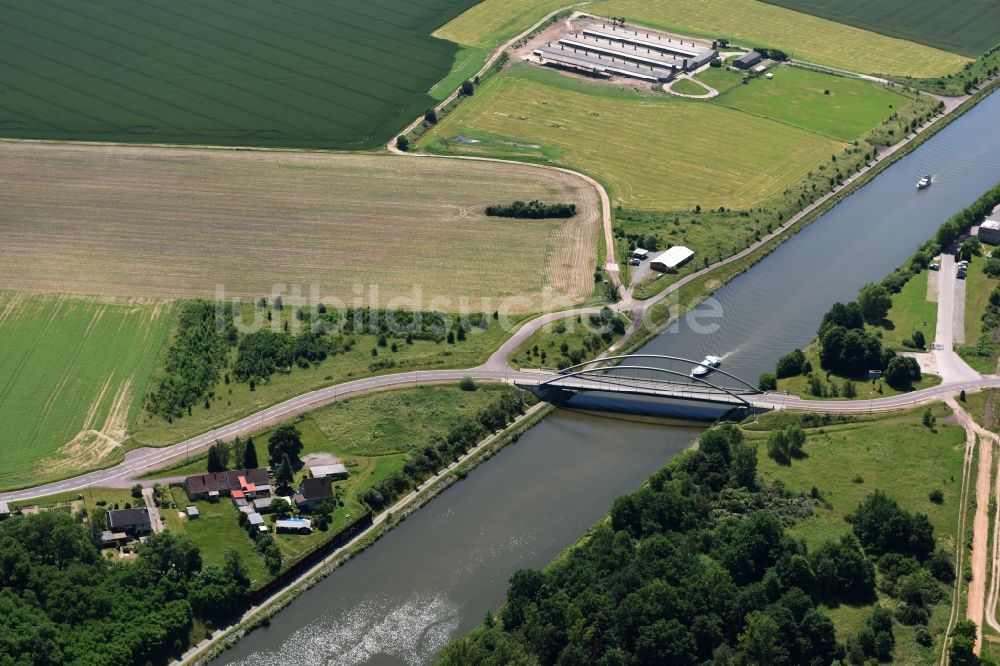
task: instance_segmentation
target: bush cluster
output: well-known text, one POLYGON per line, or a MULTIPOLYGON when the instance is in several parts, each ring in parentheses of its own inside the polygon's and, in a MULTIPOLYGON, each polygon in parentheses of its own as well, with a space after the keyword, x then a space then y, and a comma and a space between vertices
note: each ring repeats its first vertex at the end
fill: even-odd
POLYGON ((466 419, 451 428, 447 435, 433 437, 423 446, 414 450, 409 456, 402 469, 393 473, 360 495, 359 499, 374 511, 378 511, 390 505, 400 496, 418 485, 424 480, 457 459, 490 433, 503 428, 525 410, 518 390, 505 386, 497 390, 497 399, 474 416, 466 419))

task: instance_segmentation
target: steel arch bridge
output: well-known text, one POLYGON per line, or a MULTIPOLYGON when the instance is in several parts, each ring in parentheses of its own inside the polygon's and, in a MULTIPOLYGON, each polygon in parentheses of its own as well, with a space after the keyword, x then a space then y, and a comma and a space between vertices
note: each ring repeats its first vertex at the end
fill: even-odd
POLYGON ((680 357, 654 354, 632 354, 605 357, 542 375, 515 379, 517 385, 543 395, 547 393, 595 391, 725 404, 741 407, 753 407, 749 398, 763 393, 756 387, 739 377, 719 368, 714 369, 707 377, 694 377, 689 372, 701 362, 680 357), (666 361, 681 368, 652 365, 657 361, 666 361), (652 362, 643 363, 646 358, 652 362))

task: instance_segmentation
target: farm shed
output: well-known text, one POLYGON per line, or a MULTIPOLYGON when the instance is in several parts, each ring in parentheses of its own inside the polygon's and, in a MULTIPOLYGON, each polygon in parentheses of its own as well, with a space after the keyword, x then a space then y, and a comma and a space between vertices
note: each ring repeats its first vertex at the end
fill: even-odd
POLYGON ((987 219, 979 226, 978 237, 982 242, 994 245, 1000 245, 1000 220, 987 219))
POLYGON ((674 246, 664 252, 652 258, 650 262, 650 267, 654 270, 664 272, 677 268, 691 259, 695 253, 692 250, 684 246, 674 246))
POLYGON ((747 70, 753 67, 762 61, 762 55, 756 51, 751 51, 733 61, 733 66, 739 69, 747 70))
POLYGON ((341 464, 330 464, 328 465, 321 465, 309 467, 312 478, 322 478, 327 477, 335 479, 344 479, 348 478, 349 474, 345 465, 341 464))

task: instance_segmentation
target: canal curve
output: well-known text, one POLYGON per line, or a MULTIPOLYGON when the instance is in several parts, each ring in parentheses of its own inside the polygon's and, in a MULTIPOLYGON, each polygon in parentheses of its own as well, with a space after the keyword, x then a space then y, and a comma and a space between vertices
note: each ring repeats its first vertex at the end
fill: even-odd
MULTIPOLYGON (((364 664, 417 666, 431 662, 448 640, 468 632, 503 601, 508 577, 518 567, 541 567, 607 512, 614 498, 631 490, 691 442, 700 428, 562 410, 553 414, 365 551, 301 596, 272 620, 269 628, 257 630, 219 657, 217 663, 245 666, 283 662, 309 665, 364 664)), ((864 283, 880 280, 934 233, 940 224, 1000 180, 1000 95, 993 94, 774 251, 771 255, 718 291, 708 303, 696 309, 700 317, 661 334, 641 349, 643 353, 699 358, 707 354, 722 356, 727 370, 751 380, 772 367, 779 356, 812 340, 822 314, 834 300, 851 300, 864 283), (934 186, 916 193, 914 182, 927 172, 935 176, 934 186)), ((590 395, 573 405, 599 407, 604 398, 590 395)), ((699 415, 712 417, 711 410, 701 409, 699 415)))

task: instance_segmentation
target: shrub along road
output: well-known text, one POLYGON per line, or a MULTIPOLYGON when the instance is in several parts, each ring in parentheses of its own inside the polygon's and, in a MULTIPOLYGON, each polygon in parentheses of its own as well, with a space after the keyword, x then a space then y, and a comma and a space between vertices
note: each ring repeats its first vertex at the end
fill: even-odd
MULTIPOLYGON (((369 392, 408 386, 456 382, 466 375, 480 381, 513 382, 517 377, 532 378, 547 375, 537 371, 516 371, 509 366, 508 359, 511 352, 528 337, 546 324, 559 319, 598 312, 600 307, 588 307, 547 314, 527 322, 480 367, 466 369, 399 373, 357 380, 312 391, 267 408, 235 422, 171 446, 158 449, 140 449, 130 452, 122 463, 107 469, 28 489, 0 494, 0 501, 26 500, 94 485, 116 486, 204 450, 218 439, 225 440, 261 429, 328 403, 369 392)), ((613 244, 610 200, 603 186, 588 176, 558 167, 545 167, 579 176, 594 186, 600 195, 606 250, 606 266, 611 280, 621 290, 622 299, 613 309, 632 315, 634 323, 610 353, 619 348, 642 328, 644 317, 651 308, 686 285, 718 269, 746 258, 780 237, 841 191, 866 175, 878 162, 898 151, 960 107, 968 97, 952 99, 942 114, 916 130, 914 134, 881 153, 877 161, 849 177, 843 184, 819 198, 779 227, 742 251, 682 278, 652 298, 641 301, 634 300, 630 291, 622 288, 613 244)), ((824 412, 857 413, 890 411, 941 400, 958 392, 1000 386, 1000 378, 990 376, 960 381, 947 381, 934 387, 896 396, 857 402, 843 401, 817 401, 776 394, 766 394, 754 401, 754 406, 763 409, 793 409, 824 412)), ((441 159, 462 159, 517 164, 513 161, 478 157, 417 155, 399 151, 391 141, 387 146, 390 152, 405 156, 441 159)), ((554 12, 526 31, 501 46, 481 69, 480 75, 486 72, 507 47, 549 19, 554 12)))

